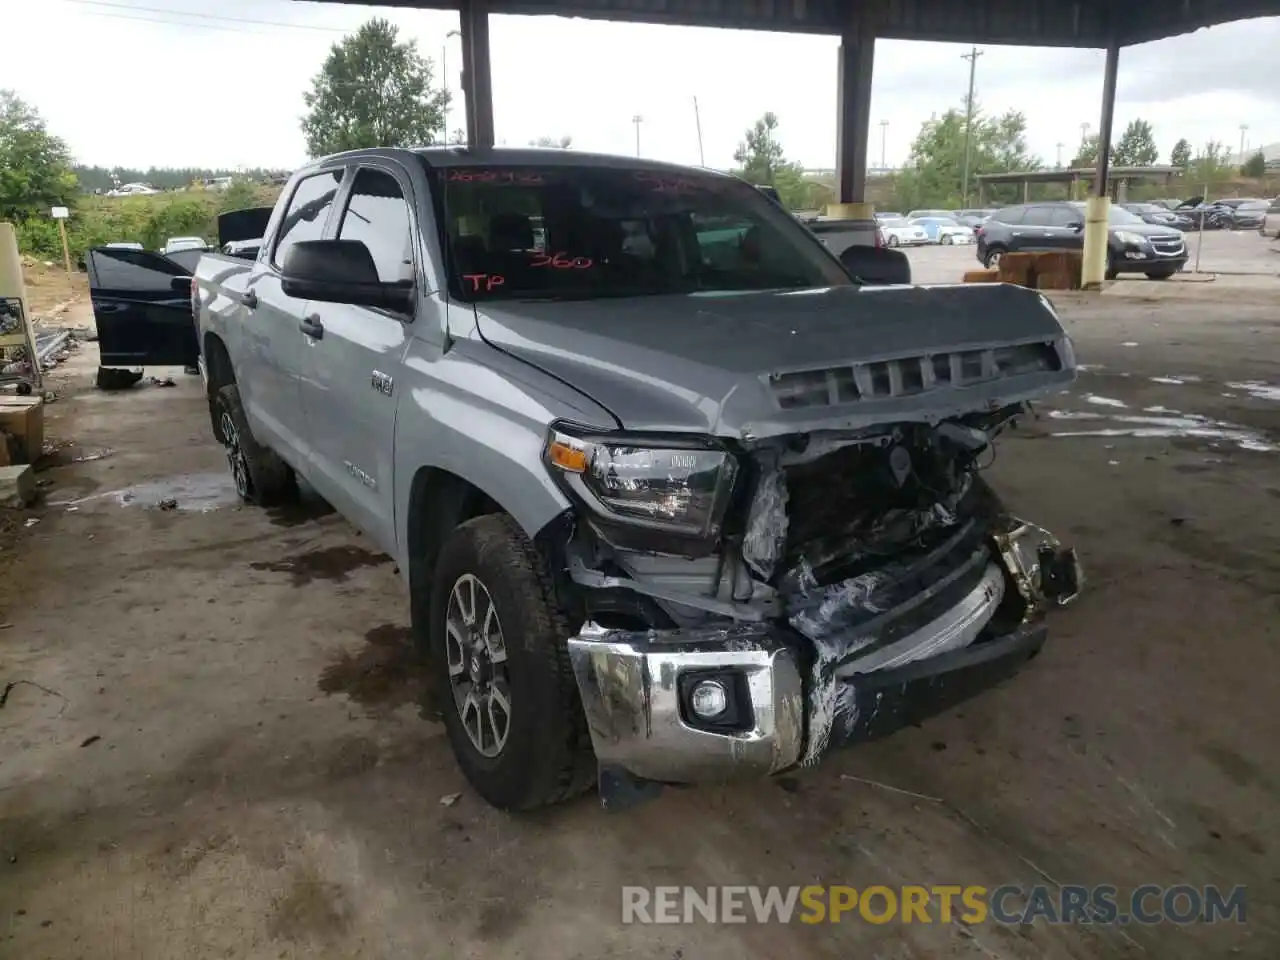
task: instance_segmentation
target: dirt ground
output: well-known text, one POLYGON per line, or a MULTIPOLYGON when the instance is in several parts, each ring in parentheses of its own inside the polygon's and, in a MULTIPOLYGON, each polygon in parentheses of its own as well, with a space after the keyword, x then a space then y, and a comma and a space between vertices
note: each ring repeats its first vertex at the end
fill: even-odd
POLYGON ((317 503, 273 514, 235 504, 195 377, 112 395, 91 390, 92 344, 56 372, 46 431, 57 450, 42 473, 44 499, 0 550, 0 682, 14 682, 0 717, 0 955, 25 958, 655 958, 661 960, 768 958, 1275 958, 1280 937, 1280 713, 1280 453, 1256 448, 1280 442, 1280 402, 1256 384, 1280 384, 1280 311, 1276 306, 1064 299, 1061 308, 1088 371, 1002 442, 991 473, 1016 508, 1078 546, 1089 577, 1086 595, 1056 618, 1047 650, 1011 682, 919 728, 831 757, 819 768, 771 782, 669 792, 628 814, 605 815, 593 796, 529 817, 491 811, 463 783, 407 646, 407 600, 390 561, 317 503), (622 926, 621 885, 838 884, 1248 884, 1248 922, 1187 927, 907 924, 622 926), (1053 436, 1061 432, 1164 428, 1103 417, 1174 417, 1170 410, 1199 415, 1196 437, 1053 436))

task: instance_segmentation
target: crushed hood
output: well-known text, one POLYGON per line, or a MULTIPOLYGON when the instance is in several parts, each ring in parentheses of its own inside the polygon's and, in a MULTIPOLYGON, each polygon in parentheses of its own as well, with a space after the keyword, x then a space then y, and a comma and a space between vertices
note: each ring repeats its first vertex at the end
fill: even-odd
POLYGON ((1037 292, 1008 285, 845 287, 798 291, 666 296, 568 301, 480 303, 477 308, 478 328, 485 341, 568 382, 611 411, 627 430, 695 432, 747 440, 810 430, 856 430, 892 421, 934 421, 973 410, 1034 398, 1074 379, 1075 363, 1069 340, 1047 300, 1037 292), (1000 368, 1009 348, 1018 344, 1051 357, 1046 369, 1023 373, 1000 368), (805 394, 803 404, 785 396, 799 386, 805 394))

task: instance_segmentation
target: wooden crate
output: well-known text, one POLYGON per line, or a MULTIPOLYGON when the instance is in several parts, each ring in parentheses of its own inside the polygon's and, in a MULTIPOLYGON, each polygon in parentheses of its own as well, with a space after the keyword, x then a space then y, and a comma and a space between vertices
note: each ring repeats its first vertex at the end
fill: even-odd
POLYGON ((963 274, 963 283, 996 283, 1000 282, 1000 274, 999 269, 981 269, 968 271, 963 274))
POLYGON ((33 396, 16 396, 0 395, 0 429, 17 438, 25 462, 34 463, 41 455, 43 449, 44 431, 44 404, 42 398, 33 396))

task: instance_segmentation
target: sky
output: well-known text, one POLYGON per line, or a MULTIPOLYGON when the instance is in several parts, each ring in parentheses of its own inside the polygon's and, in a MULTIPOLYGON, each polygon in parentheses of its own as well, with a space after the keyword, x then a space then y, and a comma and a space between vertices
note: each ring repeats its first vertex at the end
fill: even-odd
MULTIPOLYGON (((304 111, 303 96, 333 43, 375 14, 389 18, 430 58, 444 63, 454 97, 448 129, 464 126, 459 74, 461 60, 456 13, 272 0, 0 0, 5 49, 0 59, 0 82, 37 108, 82 164, 131 167, 294 168, 307 158, 298 122, 304 111)), ((704 165, 727 169, 743 133, 765 110, 776 112, 786 157, 815 170, 834 167, 837 38, 537 17, 494 17, 490 25, 496 134, 500 143, 519 147, 540 136, 571 136, 574 148, 633 155, 638 114, 641 152, 646 157, 691 164, 701 162, 694 99, 699 107, 704 165)), ((1163 163, 1178 137, 1199 145, 1214 139, 1237 152, 1242 134, 1253 148, 1280 140, 1280 17, 1241 22, 1121 50, 1114 136, 1134 117, 1151 121, 1163 163)), ((977 100, 989 113, 1018 109, 1027 116, 1029 148, 1048 165, 1070 161, 1084 125, 1098 126, 1104 53, 987 45, 977 63, 977 100)), ((964 45, 880 40, 876 43, 869 165, 902 165, 923 122, 962 102, 969 77, 964 45)))

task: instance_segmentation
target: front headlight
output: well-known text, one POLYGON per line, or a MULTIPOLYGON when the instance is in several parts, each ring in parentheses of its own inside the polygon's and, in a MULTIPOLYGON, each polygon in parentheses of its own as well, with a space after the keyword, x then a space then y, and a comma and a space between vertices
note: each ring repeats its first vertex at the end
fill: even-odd
POLYGON ((1141 246, 1147 241, 1144 236, 1128 231, 1117 231, 1115 234, 1116 239, 1123 244, 1137 246, 1141 246))
POLYGON ((688 536, 711 538, 717 537, 738 470, 734 456, 712 438, 671 435, 596 434, 576 431, 571 425, 557 424, 550 429, 543 458, 554 479, 574 498, 603 519, 688 536))

